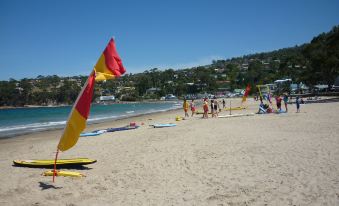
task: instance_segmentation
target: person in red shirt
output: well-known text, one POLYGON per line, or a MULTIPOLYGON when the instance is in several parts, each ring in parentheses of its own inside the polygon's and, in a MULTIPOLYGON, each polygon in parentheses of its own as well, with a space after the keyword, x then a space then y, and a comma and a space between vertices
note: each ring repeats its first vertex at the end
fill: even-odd
POLYGON ((208 118, 208 105, 207 98, 204 99, 203 108, 204 111, 203 118, 208 118))
POLYGON ((280 95, 279 95, 275 97, 276 101, 277 109, 279 111, 281 111, 281 105, 282 97, 281 99, 280 95))

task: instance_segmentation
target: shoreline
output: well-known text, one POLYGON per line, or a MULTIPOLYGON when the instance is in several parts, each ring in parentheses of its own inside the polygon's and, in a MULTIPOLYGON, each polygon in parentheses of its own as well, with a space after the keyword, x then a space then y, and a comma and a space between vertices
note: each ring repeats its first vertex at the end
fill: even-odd
MULTIPOLYGON (((138 114, 134 116, 123 117, 116 119, 109 120, 87 124, 83 132, 89 132, 95 130, 100 130, 115 127, 120 127, 128 125, 133 122, 140 126, 147 127, 152 124, 158 119, 161 121, 165 116, 168 122, 160 122, 165 123, 171 122, 172 123, 176 123, 175 116, 183 116, 183 108, 175 108, 177 109, 172 109, 164 111, 158 111, 150 113, 142 114, 138 114), (140 125, 143 123, 145 125, 140 125)), ((0 137, 0 144, 9 144, 14 143, 20 141, 43 141, 41 142, 55 140, 59 141, 60 138, 64 129, 63 125, 62 128, 53 128, 46 130, 26 133, 12 136, 8 137, 0 137)), ((89 138, 87 137, 80 137, 83 138, 89 138)))
MULTIPOLYGON (((19 130, 12 132, 2 132, 5 134, 0 134, 0 140, 5 139, 16 138, 20 136, 33 134, 38 133, 64 129, 65 125, 65 122, 64 124, 48 126, 34 130, 24 131, 19 130)), ((117 121, 124 119, 132 119, 139 116, 150 115, 156 113, 162 113, 174 110, 179 110, 183 108, 178 107, 180 108, 167 109, 169 110, 161 111, 156 111, 148 113, 140 114, 128 114, 125 116, 114 117, 105 119, 97 120, 92 120, 87 121, 87 128, 91 125, 97 125, 108 122, 117 121)), ((305 104, 320 103, 333 102, 337 102, 339 101, 339 97, 327 98, 329 97, 320 97, 319 99, 315 100, 305 100, 305 104)), ((200 100, 195 100, 196 108, 197 106, 196 112, 200 112, 203 110, 201 109, 202 101, 200 100)), ((227 105, 231 101, 240 101, 240 98, 225 98, 227 105)), ((137 104, 140 103, 167 103, 170 101, 160 101, 158 102, 133 102, 137 104)), ((292 106, 295 103, 291 101, 290 100, 288 104, 292 106)), ((39 108, 39 106, 37 107, 34 106, 30 107, 26 107, 29 108, 39 108)), ((222 99, 218 99, 219 102, 222 99)), ((253 103, 258 103, 258 101, 257 101, 253 103)), ((131 101, 130 104, 134 104, 131 101)), ((61 106, 59 107, 63 107, 65 106, 61 106)), ((117 104, 119 103, 114 103, 117 104)))
MULTIPOLYGON (((87 121, 87 124, 86 129, 90 127, 88 126, 96 125, 105 124, 105 123, 118 121, 126 119, 131 119, 144 116, 151 115, 158 113, 160 113, 159 114, 177 110, 181 110, 181 108, 172 108, 174 109, 170 109, 163 111, 156 111, 147 113, 139 114, 134 114, 112 118, 90 122, 87 121)), ((63 130, 65 126, 65 124, 61 124, 63 125, 57 125, 45 128, 41 128, 41 130, 23 132, 19 132, 15 133, 5 134, 2 136, 0 136, 0 141, 4 139, 8 139, 15 138, 22 136, 27 135, 38 133, 49 132, 47 131, 63 130)), ((84 132, 86 131, 85 129, 84 132)))

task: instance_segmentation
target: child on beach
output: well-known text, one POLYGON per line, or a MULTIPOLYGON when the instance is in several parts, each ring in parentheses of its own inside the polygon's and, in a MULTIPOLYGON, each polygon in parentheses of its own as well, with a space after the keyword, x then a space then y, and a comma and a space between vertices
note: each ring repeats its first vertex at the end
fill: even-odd
POLYGON ((195 108, 194 100, 192 98, 192 100, 190 104, 191 112, 192 112, 191 116, 192 118, 194 114, 196 109, 195 108))
POLYGON ((183 108, 185 113, 185 117, 189 117, 188 112, 189 104, 185 98, 183 105, 183 108))
POLYGON ((286 112, 288 112, 288 106, 287 108, 288 100, 288 95, 286 94, 284 94, 283 99, 285 107, 286 112))
POLYGON ((299 96, 296 97, 296 101, 297 113, 301 112, 300 111, 300 100, 299 96))
POLYGON ((277 95, 275 99, 276 99, 277 110, 280 111, 281 111, 281 103, 282 99, 281 99, 280 95, 277 95))

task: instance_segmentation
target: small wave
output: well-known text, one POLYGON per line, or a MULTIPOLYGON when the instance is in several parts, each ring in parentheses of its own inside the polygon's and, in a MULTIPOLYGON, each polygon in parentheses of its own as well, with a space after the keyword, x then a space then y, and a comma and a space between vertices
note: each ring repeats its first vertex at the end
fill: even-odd
POLYGON ((12 126, 0 128, 0 132, 4 132, 18 130, 26 130, 24 129, 36 130, 40 128, 49 127, 51 127, 66 124, 66 121, 60 121, 58 122, 52 122, 38 123, 22 125, 12 126))
POLYGON ((105 120, 118 118, 120 116, 116 116, 112 115, 114 116, 108 116, 98 117, 94 117, 87 120, 89 122, 97 122, 105 120))

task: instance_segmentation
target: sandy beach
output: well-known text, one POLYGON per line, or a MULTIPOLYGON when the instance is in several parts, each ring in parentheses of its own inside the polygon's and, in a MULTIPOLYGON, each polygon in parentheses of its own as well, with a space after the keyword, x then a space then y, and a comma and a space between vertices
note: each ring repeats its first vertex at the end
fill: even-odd
MULTIPOLYGON (((81 137, 75 147, 60 154, 58 158, 86 157, 96 159, 97 163, 89 165, 82 170, 70 169, 85 174, 84 178, 57 177, 56 182, 52 183, 52 177, 41 176, 42 172, 49 169, 16 167, 11 164, 14 159, 54 159, 56 147, 62 132, 58 130, 25 135, 19 137, 0 140, 0 205, 151 205, 322 205, 339 205, 339 102, 330 102, 301 105, 301 113, 296 113, 295 104, 289 105, 289 112, 285 114, 273 114, 226 118, 214 118, 202 119, 200 115, 176 122, 175 117, 184 115, 182 110, 178 110, 147 115, 115 121, 89 125, 86 131, 124 126, 134 121, 141 127, 134 130, 107 133, 93 137, 81 137), (155 128, 148 126, 155 123, 176 123, 177 127, 165 128, 155 128)), ((256 113, 258 103, 250 99, 248 109, 231 113, 256 113)), ((220 115, 227 115, 229 111, 223 111, 220 115)), ((236 105, 239 100, 233 100, 232 105, 236 105)))

